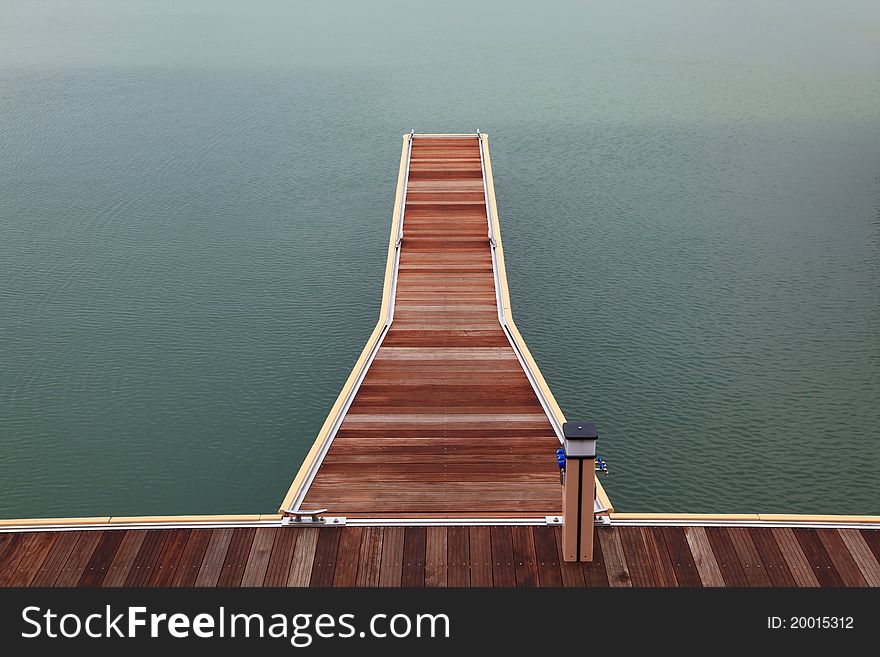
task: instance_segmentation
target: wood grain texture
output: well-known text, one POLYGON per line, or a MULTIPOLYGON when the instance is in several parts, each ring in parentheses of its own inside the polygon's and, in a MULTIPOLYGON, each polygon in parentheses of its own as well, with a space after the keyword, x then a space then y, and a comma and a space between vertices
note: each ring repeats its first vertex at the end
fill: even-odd
POLYGON ((403 566, 405 527, 385 527, 383 534, 382 553, 380 571, 379 587, 397 587, 401 586, 403 566))
POLYGON ((880 586, 879 535, 876 530, 769 527, 649 527, 605 526, 597 528, 593 563, 565 563, 561 556, 561 527, 496 525, 492 526, 396 526, 282 527, 195 529, 45 531, 9 534, 0 559, 3 586, 172 586, 176 587, 251 586, 423 587, 430 586, 522 587, 579 587, 728 586, 739 587, 880 586))
POLYGON ((275 540, 279 533, 273 528, 258 528, 255 533, 253 543, 250 549, 241 582, 242 587, 259 587, 263 585, 265 579, 275 540))
POLYGON ((361 539, 356 586, 361 587, 378 587, 381 573, 382 551, 385 527, 365 527, 361 539))
POLYGON ((692 554, 702 583, 704 587, 724 587, 723 577, 705 531, 703 527, 696 526, 684 528, 686 538, 692 554))
POLYGON ((106 576, 118 549, 121 544, 126 532, 117 530, 102 532, 95 549, 77 585, 79 587, 96 587, 101 585, 106 576))
MULTIPOLYGON (((189 587, 194 586, 206 551, 212 535, 212 529, 192 529, 189 535, 184 550, 174 574, 171 585, 177 587, 189 587)), ((126 538, 130 532, 127 532, 126 538)))
POLYGON ((782 527, 769 529, 775 541, 795 582, 797 587, 816 587, 820 586, 812 567, 802 550, 791 528, 782 527))
POLYGON ((314 569, 314 563, 316 555, 318 538, 321 531, 316 528, 297 529, 298 536, 292 558, 287 582, 287 586, 294 587, 305 587, 310 586, 312 573, 314 569))
POLYGON ((293 560, 294 550, 300 535, 299 531, 291 530, 276 533, 262 586, 271 587, 282 587, 286 585, 293 560))

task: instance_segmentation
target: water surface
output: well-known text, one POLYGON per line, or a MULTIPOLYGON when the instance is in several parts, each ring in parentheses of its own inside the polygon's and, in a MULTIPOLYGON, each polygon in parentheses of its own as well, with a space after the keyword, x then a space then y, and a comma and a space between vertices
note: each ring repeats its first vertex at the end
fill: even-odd
POLYGON ((879 8, 874 2, 667 1, 444 4, 425 9, 406 2, 54 1, 0 3, 0 517, 272 511, 278 505, 376 320, 402 132, 489 131, 514 311, 520 328, 566 414, 596 421, 612 472, 606 487, 620 510, 880 513, 880 87, 879 8))

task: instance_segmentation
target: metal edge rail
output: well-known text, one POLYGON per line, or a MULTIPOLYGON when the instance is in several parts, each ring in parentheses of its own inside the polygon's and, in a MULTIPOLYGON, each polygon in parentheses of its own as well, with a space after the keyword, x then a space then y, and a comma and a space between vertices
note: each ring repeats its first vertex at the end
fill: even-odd
MULTIPOLYGON (((494 183, 488 149, 488 135, 477 131, 479 147, 488 225, 488 238, 490 244, 499 320, 503 330, 547 417, 559 441, 563 442, 562 426, 565 422, 565 418, 527 347, 513 320, 506 278, 506 272, 500 235, 500 226, 494 194, 494 183)), ((613 506, 597 478, 596 483, 597 498, 602 513, 613 511, 613 506)))
MULTIPOLYGON (((180 529, 268 528, 377 527, 405 527, 426 526, 445 527, 468 526, 561 526, 558 516, 537 516, 501 518, 494 517, 448 518, 354 518, 328 515, 318 522, 286 522, 279 517, 249 520, 210 520, 200 521, 170 518, 160 521, 131 519, 127 522, 115 522, 38 524, 0 525, 0 534, 9 533, 180 529)), ((862 529, 880 530, 880 517, 858 520, 842 516, 838 519, 823 517, 748 519, 736 517, 726 518, 722 515, 704 518, 667 518, 663 519, 643 518, 619 519, 611 516, 597 516, 597 526, 612 527, 718 527, 862 529)))

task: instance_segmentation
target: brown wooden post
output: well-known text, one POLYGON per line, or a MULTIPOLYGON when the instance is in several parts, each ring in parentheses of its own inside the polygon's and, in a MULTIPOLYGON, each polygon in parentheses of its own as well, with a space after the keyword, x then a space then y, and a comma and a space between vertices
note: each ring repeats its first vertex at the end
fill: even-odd
POLYGON ((565 562, 592 561, 593 555, 594 525, 595 471, 596 444, 598 435, 594 424, 585 422, 567 422, 563 425, 564 445, 566 460, 563 493, 563 557, 565 562))

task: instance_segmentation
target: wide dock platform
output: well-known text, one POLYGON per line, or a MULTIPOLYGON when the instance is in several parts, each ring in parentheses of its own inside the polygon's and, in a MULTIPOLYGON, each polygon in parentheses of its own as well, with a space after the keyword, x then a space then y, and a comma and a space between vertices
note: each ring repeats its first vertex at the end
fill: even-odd
POLYGON ((719 527, 599 527, 593 563, 564 563, 560 556, 560 528, 544 526, 413 526, 403 527, 373 526, 332 528, 271 527, 251 528, 51 531, 0 534, 0 586, 163 587, 361 586, 414 587, 472 586, 477 587, 801 587, 880 586, 880 530, 719 527))

